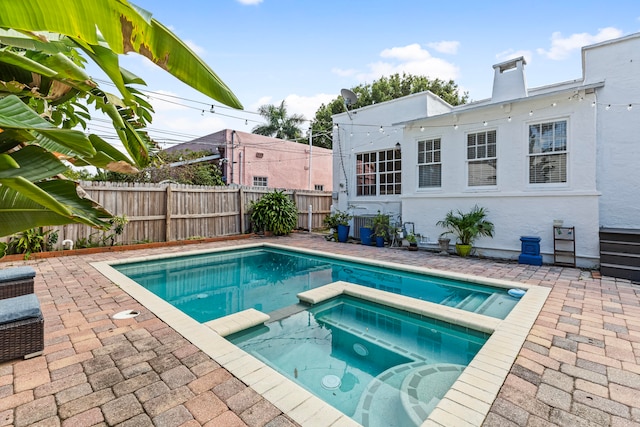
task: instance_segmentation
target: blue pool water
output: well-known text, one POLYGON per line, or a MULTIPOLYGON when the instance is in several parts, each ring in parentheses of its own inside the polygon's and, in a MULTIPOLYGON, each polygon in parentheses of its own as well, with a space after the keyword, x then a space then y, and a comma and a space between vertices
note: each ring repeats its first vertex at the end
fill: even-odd
POLYGON ((408 426, 421 424, 486 341, 487 335, 428 319, 376 304, 344 296, 324 303, 284 319, 228 337, 231 342, 260 359, 290 379, 365 426, 408 426))
POLYGON ((273 248, 252 248, 115 265, 113 267, 201 323, 251 308, 267 313, 298 303, 296 294, 339 280, 353 283, 503 319, 517 303, 517 299, 510 297, 507 290, 420 274, 344 261, 328 257, 314 256, 273 248))

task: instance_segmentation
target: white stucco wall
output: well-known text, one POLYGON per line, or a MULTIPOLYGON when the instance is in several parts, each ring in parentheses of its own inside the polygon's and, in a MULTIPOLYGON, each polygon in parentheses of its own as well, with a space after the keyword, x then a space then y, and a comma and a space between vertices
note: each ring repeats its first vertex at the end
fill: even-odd
POLYGON ((526 99, 516 103, 499 105, 459 114, 457 118, 458 128, 453 128, 454 118, 450 116, 428 121, 424 131, 420 131, 421 122, 417 122, 406 128, 403 150, 403 183, 402 220, 416 223, 416 231, 434 240, 445 230, 435 225, 450 209, 468 211, 476 204, 489 210, 489 220, 495 224, 495 237, 479 239, 476 244, 478 254, 516 259, 520 252, 520 236, 541 236, 541 250, 546 262, 553 262, 553 220, 562 219, 565 225, 576 227, 576 251, 582 266, 591 266, 598 263, 598 195, 594 173, 596 165, 595 112, 588 102, 572 100, 564 93, 532 99, 526 99), (566 184, 530 185, 528 181, 528 130, 530 124, 567 119, 568 152, 568 179, 566 184), (487 130, 497 130, 497 186, 481 188, 467 186, 467 167, 466 156, 467 134, 487 130), (441 138, 442 172, 442 187, 435 189, 418 189, 417 165, 416 161, 418 140, 441 138))
POLYGON ((600 225, 604 227, 640 228, 640 123, 640 34, 636 34, 611 42, 606 42, 583 49, 584 73, 587 82, 606 80, 605 86, 597 91, 597 132, 598 144, 597 185, 602 194, 600 201, 600 225), (628 104, 632 104, 632 110, 628 110, 628 104))

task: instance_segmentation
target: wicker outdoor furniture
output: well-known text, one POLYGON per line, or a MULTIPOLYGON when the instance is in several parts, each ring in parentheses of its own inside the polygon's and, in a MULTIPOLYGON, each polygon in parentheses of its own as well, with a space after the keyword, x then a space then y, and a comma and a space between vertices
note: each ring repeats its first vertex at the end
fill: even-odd
POLYGON ((29 358, 42 354, 44 347, 44 320, 37 297, 33 292, 33 282, 36 272, 30 267, 17 267, 0 270, 0 362, 22 357, 29 358))

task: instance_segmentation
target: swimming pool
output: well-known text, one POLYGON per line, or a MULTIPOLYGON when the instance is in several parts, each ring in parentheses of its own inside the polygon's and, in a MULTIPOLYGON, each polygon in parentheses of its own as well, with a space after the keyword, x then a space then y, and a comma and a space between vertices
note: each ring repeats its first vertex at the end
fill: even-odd
POLYGON ((420 425, 426 418, 487 340, 489 335, 347 296, 342 296, 319 304, 286 318, 227 337, 231 342, 273 367, 282 374, 365 426, 403 426, 420 425))
POLYGON ((338 281, 349 282, 493 317, 504 318, 518 301, 509 296, 505 288, 483 286, 473 283, 338 259, 294 252, 294 251, 265 247, 177 257, 168 259, 120 264, 114 267, 119 271, 200 322, 205 322, 252 308, 265 313, 269 313, 297 303, 297 293, 338 281))
MULTIPOLYGON (((456 280, 466 283, 508 289, 515 287, 525 289, 526 293, 503 320, 430 303, 371 288, 363 288, 349 293, 409 312, 421 312, 415 307, 422 306, 421 316, 430 317, 456 325, 484 331, 491 336, 459 376, 430 414, 428 420, 443 425, 482 425, 485 418, 549 293, 549 288, 502 280, 380 261, 370 258, 369 265, 373 265, 456 280)), ((318 426, 358 426, 355 421, 227 340, 207 325, 195 320, 113 268, 120 264, 176 258, 175 254, 166 253, 134 259, 94 262, 93 266, 172 328, 203 351, 224 368, 274 405, 294 421, 302 425, 312 424, 318 426)), ((315 255, 323 257, 332 250, 332 244, 314 243, 316 247, 325 247, 326 252, 270 243, 247 244, 227 242, 205 250, 185 252, 186 256, 217 252, 227 252, 230 244, 239 249, 271 248, 296 250, 303 255, 315 255)), ((346 284, 334 283, 306 291, 305 300, 313 304, 322 299, 318 295, 336 295, 347 290, 346 284)), ((358 262, 373 255, 354 251, 354 256, 341 256, 341 260, 358 262)), ((232 315, 217 320, 223 321, 232 315)))

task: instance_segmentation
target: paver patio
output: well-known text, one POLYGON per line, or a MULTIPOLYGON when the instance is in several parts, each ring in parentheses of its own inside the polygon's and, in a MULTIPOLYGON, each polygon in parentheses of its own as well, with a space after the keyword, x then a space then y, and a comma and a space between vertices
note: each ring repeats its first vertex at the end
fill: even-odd
MULTIPOLYGON (((181 246, 154 249, 0 263, 0 268, 16 265, 32 265, 36 270, 36 289, 45 317, 45 351, 42 357, 0 363, 0 425, 77 426, 107 425, 112 426, 291 426, 295 424, 270 403, 169 327, 92 267, 91 262, 182 251, 181 246), (114 320, 110 316, 125 309, 140 310, 142 314, 134 319, 114 320)), ((312 249, 515 281, 553 289, 484 422, 489 426, 534 426, 555 425, 578 426, 640 426, 640 285, 624 280, 602 277, 578 269, 549 266, 536 267, 509 262, 438 255, 423 251, 415 252, 327 242, 320 236, 300 233, 284 238, 256 239, 312 249)), ((246 240, 189 245, 184 250, 224 247, 245 244, 246 240)))

